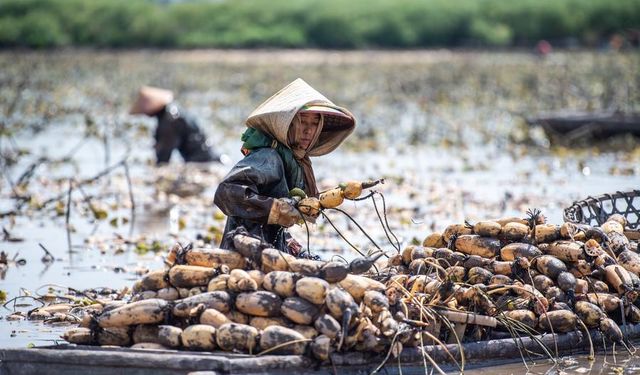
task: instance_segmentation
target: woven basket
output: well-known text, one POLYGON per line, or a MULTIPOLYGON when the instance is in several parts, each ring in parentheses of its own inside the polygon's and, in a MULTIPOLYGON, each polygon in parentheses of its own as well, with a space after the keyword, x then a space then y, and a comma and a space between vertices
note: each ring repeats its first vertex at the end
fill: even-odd
POLYGON ((579 223, 593 225, 602 225, 612 214, 619 214, 625 217, 627 221, 627 228, 634 230, 640 229, 640 190, 633 190, 628 192, 618 192, 611 194, 604 194, 594 197, 590 196, 585 199, 575 202, 569 207, 564 210, 564 219, 566 222, 579 223))

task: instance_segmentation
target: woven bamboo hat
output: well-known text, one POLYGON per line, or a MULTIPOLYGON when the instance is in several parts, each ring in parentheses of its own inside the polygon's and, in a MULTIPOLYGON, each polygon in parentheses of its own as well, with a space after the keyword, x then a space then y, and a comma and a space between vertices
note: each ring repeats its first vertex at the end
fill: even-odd
POLYGON ((159 112, 163 107, 172 102, 174 97, 172 91, 149 86, 142 86, 139 91, 137 99, 131 108, 129 114, 145 114, 150 116, 159 112))
POLYGON ((252 112, 246 120, 246 125, 269 134, 282 143, 288 146, 287 134, 292 121, 298 112, 308 112, 322 114, 324 119, 322 131, 316 143, 309 152, 308 156, 318 156, 326 154, 334 150, 354 131, 356 124, 356 118, 346 109, 338 106, 314 89, 302 79, 298 78, 268 99, 252 112))

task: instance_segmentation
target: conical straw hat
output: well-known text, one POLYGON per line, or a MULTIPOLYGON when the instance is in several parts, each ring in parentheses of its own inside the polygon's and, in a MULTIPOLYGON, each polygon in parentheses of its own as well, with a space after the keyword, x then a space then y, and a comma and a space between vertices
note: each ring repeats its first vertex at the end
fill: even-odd
POLYGON ((165 106, 173 101, 173 95, 172 91, 154 87, 144 86, 140 88, 136 101, 130 110, 130 114, 142 114, 153 115, 159 112, 165 106))
POLYGON ((324 123, 322 131, 317 142, 309 152, 309 156, 318 156, 326 154, 338 147, 355 128, 356 122, 355 117, 346 109, 336 105, 309 85, 303 80, 298 78, 268 99, 252 112, 246 121, 247 126, 260 130, 274 137, 281 143, 289 147, 287 135, 291 122, 299 111, 304 111, 320 113, 324 116, 324 123))

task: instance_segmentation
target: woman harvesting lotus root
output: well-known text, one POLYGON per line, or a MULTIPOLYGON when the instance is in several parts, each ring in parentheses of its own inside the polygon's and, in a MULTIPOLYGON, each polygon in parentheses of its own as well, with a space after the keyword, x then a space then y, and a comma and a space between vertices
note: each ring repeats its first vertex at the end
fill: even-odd
POLYGON ((355 118, 349 111, 334 104, 301 79, 297 79, 263 103, 248 117, 246 124, 248 128, 242 136, 242 151, 245 157, 235 165, 220 184, 215 194, 214 203, 228 216, 221 248, 231 248, 233 239, 225 235, 241 226, 251 234, 278 249, 297 254, 301 247, 284 229, 304 220, 292 201, 287 198, 291 189, 300 188, 310 197, 318 197, 318 191, 310 157, 324 155, 336 149, 355 129, 355 118))

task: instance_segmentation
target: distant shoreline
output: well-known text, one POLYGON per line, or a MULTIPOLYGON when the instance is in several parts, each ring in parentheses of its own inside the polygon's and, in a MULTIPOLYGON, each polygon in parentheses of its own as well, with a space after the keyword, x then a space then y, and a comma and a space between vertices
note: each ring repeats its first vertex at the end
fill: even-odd
MULTIPOLYGON (((93 54, 124 55, 131 54, 178 55, 194 59, 215 59, 220 56, 230 57, 251 56, 258 57, 263 56, 295 58, 301 58, 319 56, 339 56, 343 58, 354 58, 373 55, 396 59, 410 56, 415 57, 423 56, 432 58, 469 55, 500 54, 536 56, 535 50, 531 48, 518 47, 504 48, 456 48, 392 49, 373 48, 369 49, 333 49, 311 48, 155 48, 151 47, 137 48, 110 48, 88 47, 65 47, 38 49, 19 47, 21 48, 0 48, 0 54, 27 54, 42 55, 93 54)), ((633 55, 640 53, 640 48, 630 48, 617 51, 605 48, 557 48, 549 55, 597 53, 608 54, 633 55)))

